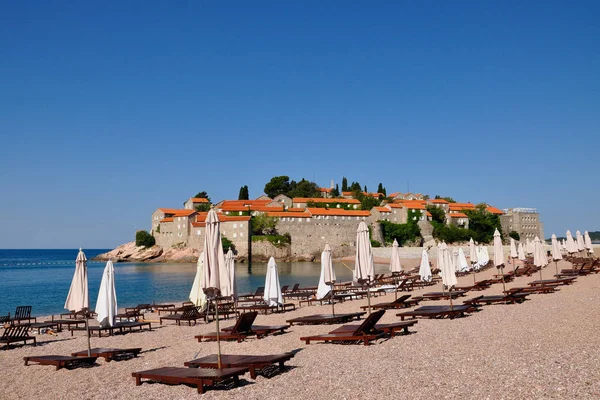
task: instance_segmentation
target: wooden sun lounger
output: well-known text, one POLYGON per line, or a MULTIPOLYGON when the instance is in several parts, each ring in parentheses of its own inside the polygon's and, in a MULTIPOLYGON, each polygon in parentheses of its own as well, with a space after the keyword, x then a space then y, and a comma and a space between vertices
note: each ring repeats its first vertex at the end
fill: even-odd
POLYGON ((76 357, 72 356, 50 355, 44 356, 30 356, 24 357, 24 365, 27 366, 31 362, 35 362, 41 365, 52 365, 56 367, 56 371, 62 368, 74 368, 82 366, 89 366, 93 365, 96 361, 97 357, 76 357))
MULTIPOLYGON (((248 336, 252 334, 252 326, 258 314, 255 310, 251 312, 242 313, 234 325, 224 332, 219 332, 219 340, 237 340, 238 343, 244 340, 248 336)), ((217 340, 217 332, 210 332, 205 334, 194 336, 201 343, 203 339, 208 340, 217 340)))
MULTIPOLYGON (((123 349, 117 348, 91 348, 91 356, 96 358, 103 357, 107 363, 114 359, 132 358, 137 357, 140 352, 141 352, 142 348, 127 348, 123 349)), ((76 357, 88 357, 88 351, 86 350, 77 352, 71 353, 71 356, 76 357)))
POLYGON ((174 312, 176 307, 175 304, 157 304, 159 305, 154 305, 152 306, 154 310, 158 313, 159 317, 161 312, 170 311, 174 312))
MULTIPOLYGON (((380 331, 388 335, 392 336, 396 333, 401 332, 405 334, 410 333, 408 328, 416 324, 419 320, 413 319, 409 320, 386 324, 376 324, 374 328, 376 331, 380 331)), ((346 333, 355 330, 358 325, 354 324, 355 325, 344 325, 328 333, 333 334, 346 333)))
POLYGON ((203 394, 206 387, 222 381, 232 380, 235 386, 239 386, 239 376, 248 372, 248 368, 243 367, 214 369, 208 368, 191 368, 166 367, 135 372, 131 374, 136 380, 136 386, 141 385, 143 379, 158 381, 171 384, 188 384, 197 387, 198 393, 203 394))
POLYGON ((88 309, 82 309, 84 310, 76 311, 70 311, 67 313, 63 313, 59 316, 62 318, 67 317, 67 318, 76 319, 83 319, 87 312, 87 315, 91 318, 97 317, 97 313, 94 312, 88 309))
POLYGON ((28 324, 32 321, 37 322, 36 317, 31 317, 31 314, 32 306, 17 306, 16 309, 15 315, 11 318, 10 319, 10 323, 13 324, 21 324, 22 321, 26 321, 27 325, 28 324))
POLYGON ((259 304, 238 306, 237 309, 239 311, 254 311, 261 312, 266 315, 270 310, 272 313, 279 312, 285 312, 290 310, 295 310, 295 304, 291 303, 284 303, 277 306, 272 306, 265 304, 259 304))
MULTIPOLYGON (((89 335, 92 336, 96 334, 101 338, 103 333, 108 333, 108 336, 112 336, 115 332, 122 333, 132 332, 134 328, 138 328, 141 332, 146 326, 151 332, 152 328, 150 322, 145 322, 139 321, 135 322, 131 321, 125 321, 117 323, 111 327, 89 326, 89 335)), ((69 327, 72 337, 74 332, 75 331, 86 331, 86 328, 77 326, 78 327, 69 327)))
POLYGON ((509 289, 504 292, 505 294, 526 293, 535 293, 542 294, 553 293, 557 290, 556 285, 539 285, 541 286, 519 287, 514 287, 509 289))
POLYGON ((192 320, 196 324, 198 320, 202 320, 206 318, 204 314, 200 312, 199 307, 194 306, 186 309, 180 314, 174 314, 160 317, 159 320, 161 326, 164 320, 171 320, 175 321, 178 326, 180 326, 182 321, 187 321, 190 327, 192 320))
MULTIPOLYGON (((284 354, 268 355, 221 355, 221 364, 222 368, 244 367, 249 369, 251 378, 256 380, 257 373, 264 368, 277 363, 281 372, 285 370, 284 363, 294 357, 294 353, 282 353, 284 354)), ((184 363, 184 365, 193 368, 217 368, 217 354, 213 354, 204 357, 189 361, 184 363)))
POLYGON ((485 304, 489 305, 493 303, 513 304, 517 303, 521 303, 526 300, 526 298, 530 293, 515 293, 513 294, 484 296, 480 296, 464 301, 463 304, 473 305, 474 304, 485 304))
POLYGON ((70 329, 71 325, 77 326, 81 325, 84 326, 85 324, 85 320, 81 319, 53 319, 50 321, 44 321, 46 322, 56 324, 57 326, 58 331, 62 331, 64 326, 66 325, 67 329, 70 329))
POLYGON ((451 296, 453 300, 454 299, 461 296, 465 296, 466 292, 467 291, 461 290, 454 290, 456 291, 447 292, 449 291, 443 292, 431 292, 423 294, 418 298, 420 298, 430 300, 448 300, 451 296))
MULTIPOLYGON (((419 304, 421 300, 417 298, 415 299, 409 299, 412 295, 401 295, 397 300, 390 302, 380 303, 371 305, 371 309, 375 310, 380 309, 391 309, 408 308, 419 304)), ((368 306, 361 306, 361 309, 365 310, 368 309, 368 306)))
POLYGON ((21 325, 12 325, 5 329, 3 333, 0 337, 0 344, 5 344, 5 349, 9 348, 11 343, 18 343, 23 342, 24 345, 26 345, 28 340, 32 340, 35 347, 37 345, 35 337, 28 334, 30 327, 28 324, 23 324, 21 325))
POLYGON ((528 283, 528 285, 533 286, 541 286, 557 284, 558 285, 568 285, 573 284, 573 282, 578 278, 574 277, 564 277, 562 278, 553 279, 539 280, 533 281, 528 283))
POLYGON ((247 299, 262 298, 264 294, 264 287, 258 287, 256 291, 253 293, 249 293, 238 295, 238 300, 240 301, 244 301, 242 300, 247 299))
POLYGON ((448 304, 448 306, 424 306, 412 311, 409 311, 397 314, 396 315, 401 317, 401 320, 403 320, 407 317, 411 317, 415 318, 419 317, 428 318, 441 318, 448 317, 451 319, 458 317, 464 316, 465 313, 470 312, 475 310, 475 307, 472 305, 455 305, 451 308, 448 304))
POLYGON ((335 314, 319 314, 300 317, 295 318, 285 321, 291 325, 298 324, 313 325, 326 324, 343 323, 348 322, 355 319, 360 319, 367 312, 355 312, 357 313, 335 314))
POLYGON ((361 341, 366 347, 371 342, 384 336, 385 333, 375 330, 375 326, 378 320, 382 317, 386 310, 380 310, 372 313, 359 325, 352 325, 350 329, 340 332, 309 336, 299 338, 308 345, 312 341, 322 341, 326 343, 337 341, 344 342, 356 342, 361 341))
POLYGON ((44 328, 48 328, 57 331, 57 332, 61 330, 58 323, 50 321, 51 322, 37 322, 29 324, 31 329, 33 330, 37 329, 37 333, 40 334, 40 330, 44 328))

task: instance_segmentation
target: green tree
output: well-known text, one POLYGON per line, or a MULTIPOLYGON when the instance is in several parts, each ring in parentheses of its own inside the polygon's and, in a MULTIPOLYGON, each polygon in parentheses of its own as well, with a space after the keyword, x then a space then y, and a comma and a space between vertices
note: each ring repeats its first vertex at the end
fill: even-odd
POLYGON ((432 216, 432 221, 443 223, 445 222, 445 213, 443 209, 434 205, 429 205, 425 207, 427 208, 426 209, 432 216))
POLYGON ((364 210, 371 210, 373 207, 378 206, 381 204, 381 199, 380 199, 366 195, 363 193, 359 191, 354 191, 353 193, 353 197, 361 202, 361 209, 364 210))
POLYGON ((385 187, 383 187, 382 183, 379 183, 377 191, 379 193, 383 193, 384 197, 388 196, 387 195, 385 187))
POLYGON ((252 233, 254 235, 272 235, 276 234, 276 228, 277 222, 275 218, 267 216, 263 214, 258 214, 260 215, 253 216, 251 221, 252 233))
POLYGON ((490 243, 493 239, 494 230, 497 229, 502 233, 501 225, 499 216, 488 211, 487 210, 487 204, 481 203, 476 206, 475 210, 464 210, 464 213, 469 217, 469 230, 473 231, 474 235, 473 239, 481 243, 490 243))
POLYGON ((211 201, 207 193, 208 192, 203 191, 198 193, 193 197, 196 198, 206 198, 210 204, 211 202, 211 201))
POLYGON ((382 227, 385 243, 392 243, 395 238, 401 245, 407 241, 414 241, 420 237, 420 229, 416 222, 417 221, 410 221, 405 224, 397 224, 387 221, 380 221, 382 227))
POLYGON ((292 198, 297 197, 311 198, 320 196, 320 192, 318 191, 319 187, 316 183, 307 180, 303 178, 297 184, 294 180, 290 185, 290 190, 287 195, 292 198))
POLYGON ((366 184, 364 187, 364 192, 367 193, 368 193, 368 190, 366 184))
POLYGON ((247 185, 245 185, 240 188, 240 189, 238 197, 238 200, 249 200, 249 190, 247 185))
POLYGON ((441 199, 445 200, 449 203, 456 203, 456 201, 451 197, 442 197, 438 195, 437 196, 436 194, 435 199, 441 199))
POLYGON ((361 191, 361 187, 360 183, 356 182, 352 182, 352 183, 349 188, 349 191, 355 192, 356 191, 361 191))
POLYGON ((271 179, 265 186, 264 191, 266 195, 272 198, 280 194, 284 194, 286 195, 290 192, 290 187, 289 176, 276 176, 271 179))
POLYGON ((138 246, 151 247, 155 245, 155 239, 151 234, 144 230, 138 230, 136 233, 136 246, 138 246))
POLYGON ((207 212, 210 210, 211 206, 211 204, 207 203, 203 203, 195 206, 195 210, 199 212, 207 212))
POLYGON ((515 240, 520 241, 520 237, 519 233, 514 230, 509 232, 509 237, 513 238, 515 240))
POLYGON ((334 189, 332 190, 331 195, 335 198, 340 197, 339 185, 337 184, 336 184, 334 189))
POLYGON ((235 246, 233 242, 226 237, 227 236, 222 235, 221 239, 222 245, 224 252, 227 252, 230 248, 233 252, 235 250, 235 246))
POLYGON ((344 192, 349 191, 348 182, 346 177, 343 177, 342 182, 342 192, 344 192))

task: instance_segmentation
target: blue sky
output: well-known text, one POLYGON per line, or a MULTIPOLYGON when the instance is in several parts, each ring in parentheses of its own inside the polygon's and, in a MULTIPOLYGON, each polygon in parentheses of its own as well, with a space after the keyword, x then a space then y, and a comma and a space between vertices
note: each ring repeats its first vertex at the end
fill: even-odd
POLYGON ((237 197, 240 186, 248 184, 251 197, 257 197, 273 175, 288 175, 296 181, 304 177, 325 186, 345 176, 375 190, 379 181, 390 191, 410 191, 451 196, 460 201, 487 202, 500 208, 538 207, 548 235, 573 230, 600 230, 600 215, 595 204, 600 193, 596 170, 600 138, 600 2, 511 1, 417 2, 278 1, 238 2, 39 2, 4 2, 0 7, 0 136, 1 143, 0 248, 110 248, 133 239, 135 229, 149 229, 151 213, 158 207, 177 207, 198 191, 206 190, 214 201, 237 197))

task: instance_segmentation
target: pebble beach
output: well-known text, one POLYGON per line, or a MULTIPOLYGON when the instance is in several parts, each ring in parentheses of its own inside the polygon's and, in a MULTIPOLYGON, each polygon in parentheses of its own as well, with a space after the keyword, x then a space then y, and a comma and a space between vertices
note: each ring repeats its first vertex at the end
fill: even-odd
MULTIPOLYGON (((415 399, 587 399, 600 398, 600 338, 597 328, 600 322, 600 274, 578 277, 573 285, 563 286, 553 294, 531 294, 523 304, 482 306, 482 310, 462 318, 436 320, 420 319, 409 334, 379 340, 370 345, 313 343, 306 345, 299 338, 306 335, 326 333, 340 325, 293 326, 284 334, 259 339, 250 338, 241 343, 221 342, 222 354, 272 354, 294 351, 295 355, 282 373, 274 368, 252 380, 249 374, 243 375, 239 388, 226 385, 209 389, 201 396, 192 386, 145 383, 137 387, 131 372, 169 366, 182 368, 185 361, 217 352, 216 342, 198 343, 193 336, 215 330, 215 323, 200 323, 195 326, 177 326, 170 320, 159 326, 157 314, 145 314, 145 320, 154 321, 152 330, 91 339, 91 347, 143 347, 139 357, 128 360, 107 362, 100 358, 94 367, 56 370, 53 366, 24 365, 22 357, 37 355, 67 355, 87 348, 84 332, 61 332, 56 335, 37 335, 38 347, 28 345, 0 351, 0 392, 16 399, 194 399, 200 397, 206 399, 317 399, 392 398, 415 399)), ((290 312, 257 316, 256 324, 276 325, 298 316, 331 312, 331 305, 302 307, 290 312)), ((336 312, 357 312, 367 299, 336 303, 336 312)), ((490 289, 480 292, 471 292, 454 303, 481 295, 502 294, 502 284, 494 284, 490 289)), ((539 277, 539 273, 519 278, 506 284, 507 288, 526 285, 539 277)), ((379 322, 386 323, 398 321, 396 313, 404 310, 388 310, 379 322)), ((426 292, 441 290, 441 284, 409 292, 413 297, 426 292)), ((372 303, 393 301, 394 293, 372 298, 372 303)), ((543 270, 544 278, 550 278, 555 273, 554 262, 543 270)), ((472 284, 473 276, 459 277, 458 286, 472 284)), ((478 280, 491 276, 497 271, 493 268, 477 275, 478 280)), ((426 301, 420 305, 450 304, 447 301, 426 301)), ((233 325, 234 320, 221 320, 221 327, 233 325)), ((558 268, 570 268, 571 264, 561 260, 558 268)))

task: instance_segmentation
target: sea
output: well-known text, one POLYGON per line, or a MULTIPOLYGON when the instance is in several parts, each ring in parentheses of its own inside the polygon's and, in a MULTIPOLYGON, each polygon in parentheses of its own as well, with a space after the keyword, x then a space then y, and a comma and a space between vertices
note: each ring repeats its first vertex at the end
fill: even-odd
MULTIPOLYGON (((78 249, 26 250, 0 250, 0 315, 14 314, 16 306, 31 305, 33 316, 46 316, 65 312, 64 305, 73 276, 78 249)), ((118 307, 122 308, 147 303, 181 302, 187 300, 196 272, 196 264, 190 263, 115 263, 115 283, 118 307)), ((278 262, 280 284, 292 286, 298 282, 302 287, 318 285, 320 274, 320 263, 304 262, 278 262)), ((264 286, 267 263, 236 263, 236 283, 239 294, 253 291, 260 286, 264 286)), ((90 260, 99 254, 109 251, 109 249, 84 249, 87 259, 89 300, 91 308, 95 308, 96 301, 103 271, 106 263, 90 260)), ((337 278, 339 282, 352 280, 353 263, 334 263, 337 278)), ((375 273, 387 273, 388 265, 375 264, 375 273)))

